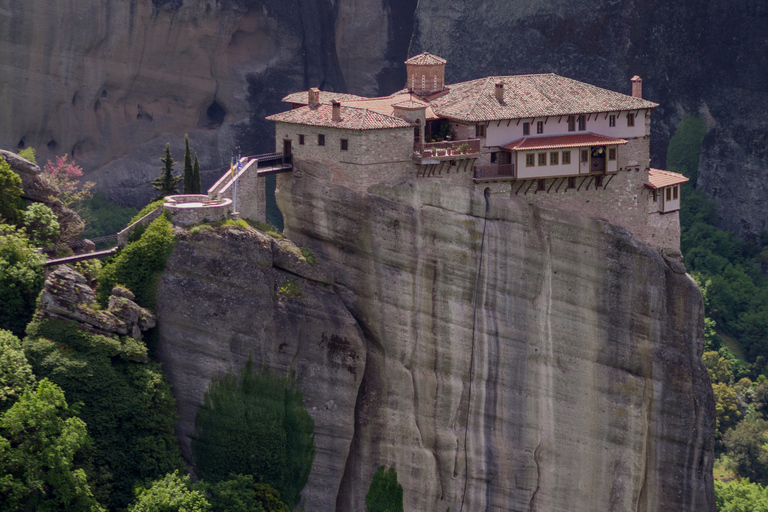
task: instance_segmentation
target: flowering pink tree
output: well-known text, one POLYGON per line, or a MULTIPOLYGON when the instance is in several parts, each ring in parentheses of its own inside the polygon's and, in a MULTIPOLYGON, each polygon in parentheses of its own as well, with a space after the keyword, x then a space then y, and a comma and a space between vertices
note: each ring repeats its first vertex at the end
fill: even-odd
POLYGON ((96 183, 90 182, 86 182, 81 184, 80 179, 83 174, 82 169, 73 162, 68 162, 66 154, 56 158, 52 163, 49 159, 43 170, 43 177, 50 184, 59 189, 60 193, 58 197, 67 207, 77 206, 83 201, 89 198, 93 195, 91 190, 96 183))

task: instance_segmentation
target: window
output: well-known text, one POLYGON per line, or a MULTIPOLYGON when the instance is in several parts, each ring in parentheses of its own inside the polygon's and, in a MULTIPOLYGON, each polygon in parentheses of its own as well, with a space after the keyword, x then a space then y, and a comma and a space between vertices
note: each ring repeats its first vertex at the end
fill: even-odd
POLYGON ((540 121, 538 122, 537 123, 537 134, 541 134, 543 133, 543 129, 544 123, 540 121))
POLYGON ((674 187, 673 188, 673 200, 677 200, 679 196, 678 197, 678 192, 679 188, 680 187, 676 186, 674 187))
POLYGON ((616 116, 614 115, 610 115, 609 118, 609 127, 615 127, 616 116))
POLYGON ((340 139, 340 150, 343 151, 347 151, 348 149, 348 140, 346 139, 340 139))
POLYGON ((301 134, 300 133, 298 137, 299 139, 299 145, 304 145, 305 143, 305 136, 301 134))
POLYGON ((589 158, 589 151, 587 150, 581 150, 581 162, 588 162, 589 158))
POLYGON ((568 123, 568 131, 571 132, 575 131, 575 116, 569 116, 567 121, 568 123))
POLYGON ((546 166, 547 164, 547 154, 545 153, 539 153, 538 156, 538 165, 541 166, 546 166))
POLYGON ((566 165, 571 163, 571 158, 570 160, 571 152, 569 151, 563 151, 562 154, 562 165, 566 165))
POLYGON ((545 190, 545 184, 546 180, 544 179, 539 179, 537 183, 537 189, 538 191, 542 191, 545 190))
POLYGON ((635 119, 633 118, 635 117, 633 113, 628 113, 627 116, 627 126, 629 127, 633 127, 635 119))
POLYGON ((434 76, 434 84, 433 89, 436 90, 437 90, 437 76, 434 76))
POLYGON ((657 191, 655 188, 652 192, 653 200, 655 202, 657 202, 657 191))
POLYGON ((483 124, 477 124, 476 127, 476 137, 485 137, 485 125, 483 124))
POLYGON ((530 123, 528 122, 524 122, 523 125, 523 135, 530 135, 530 123))
POLYGON ((325 135, 323 134, 318 134, 318 145, 321 146, 325 146, 325 135))
POLYGON ((415 74, 413 74, 412 77, 412 82, 411 89, 415 89, 415 74))
POLYGON ((426 79, 425 75, 422 75, 421 80, 421 86, 422 90, 426 88, 426 83, 425 81, 426 79))
POLYGON ((568 179, 568 183, 567 188, 571 189, 574 188, 575 188, 575 177, 569 177, 568 179))
POLYGON ((578 130, 581 131, 585 131, 586 129, 586 118, 583 114, 578 117, 578 130))
POLYGON ((535 164, 535 154, 531 153, 525 154, 526 158, 526 167, 533 167, 535 164))
POLYGON ((493 163, 498 163, 497 154, 497 152, 492 152, 490 155, 490 162, 493 163))
POLYGON ((672 199, 672 192, 671 188, 666 188, 666 201, 671 201, 672 199))
POLYGON ((550 165, 558 165, 559 163, 559 152, 551 152, 550 155, 550 165))
POLYGON ((616 148, 609 148, 608 151, 608 160, 616 160, 616 148))

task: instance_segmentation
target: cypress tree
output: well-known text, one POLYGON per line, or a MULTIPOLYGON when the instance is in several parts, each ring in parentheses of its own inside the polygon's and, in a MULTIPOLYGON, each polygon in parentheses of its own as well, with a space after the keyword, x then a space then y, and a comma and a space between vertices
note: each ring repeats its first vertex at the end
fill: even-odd
POLYGON ((167 143, 164 157, 160 158, 160 161, 164 164, 161 170, 160 176, 151 182, 153 187, 160 192, 156 199, 161 199, 166 196, 178 193, 177 188, 178 183, 183 179, 183 176, 177 176, 173 175, 173 167, 175 163, 171 155, 169 142, 167 143))
POLYGON ((183 194, 189 194, 194 193, 194 184, 193 169, 188 134, 185 134, 185 147, 184 164, 183 187, 183 194))
POLYGON ((197 153, 195 153, 194 158, 192 185, 192 194, 201 194, 200 166, 199 163, 197 153))

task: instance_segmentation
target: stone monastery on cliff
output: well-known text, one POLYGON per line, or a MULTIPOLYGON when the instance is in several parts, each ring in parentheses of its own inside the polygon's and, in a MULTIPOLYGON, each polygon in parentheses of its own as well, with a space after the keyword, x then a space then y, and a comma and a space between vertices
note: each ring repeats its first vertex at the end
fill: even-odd
POLYGON ((680 185, 688 180, 683 175, 649 167, 650 117, 658 104, 643 99, 641 77, 633 77, 631 97, 553 74, 488 77, 450 85, 445 84, 445 59, 425 53, 406 60, 408 79, 406 88, 386 97, 370 98, 320 91, 315 88, 283 98, 293 109, 266 118, 276 123, 276 150, 292 157, 296 177, 302 170, 329 181, 361 192, 374 184, 410 179, 440 179, 467 186, 478 186, 553 208, 566 209, 605 219, 626 228, 647 244, 674 254, 679 248, 680 185))

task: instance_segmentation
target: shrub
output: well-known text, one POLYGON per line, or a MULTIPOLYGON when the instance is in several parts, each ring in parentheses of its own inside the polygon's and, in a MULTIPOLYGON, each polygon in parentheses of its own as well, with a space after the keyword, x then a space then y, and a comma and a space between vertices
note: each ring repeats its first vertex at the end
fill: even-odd
POLYGON ((32 203, 26 208, 22 214, 23 224, 30 239, 37 247, 48 247, 55 244, 59 238, 60 234, 60 226, 56 215, 47 205, 40 203, 32 203))
POLYGON ((366 496, 366 504, 367 512, 403 512, 403 490, 397 479, 397 474, 394 468, 387 469, 385 466, 380 466, 375 473, 366 496))
POLYGON ((281 284, 278 289, 278 294, 286 298, 296 297, 302 295, 300 287, 297 281, 293 280, 287 280, 281 284))
POLYGON ((292 509, 298 501, 300 493, 307 481, 314 457, 314 423, 304 407, 302 394, 296 382, 288 378, 278 378, 268 373, 252 373, 252 364, 249 360, 238 379, 233 373, 212 381, 196 417, 196 435, 191 442, 199 477, 213 483, 224 481, 233 473, 253 475, 254 481, 272 486, 284 497, 284 502, 292 509))
POLYGON ((83 174, 82 169, 73 162, 67 162, 67 155, 54 158, 54 161, 48 161, 43 169, 42 178, 59 190, 58 199, 62 201, 66 206, 76 208, 85 200, 93 196, 91 190, 96 184, 92 182, 86 182, 81 184, 80 179, 83 174))
POLYGON ((714 483, 717 512, 768 512, 768 489, 756 483, 752 483, 747 479, 729 481, 728 483, 717 480, 714 483))
POLYGON ((151 202, 143 208, 135 215, 132 217, 124 227, 130 226, 130 225, 144 217, 146 215, 161 207, 167 200, 163 198, 151 202))
POLYGON ((31 319, 36 307, 36 298, 44 285, 43 257, 36 253, 23 232, 15 230, 12 226, 0 224, 0 328, 9 330, 19 337, 23 336, 27 324, 31 319))
POLYGON ((192 489, 189 476, 181 476, 177 470, 152 483, 148 488, 138 487, 136 491, 136 501, 129 507, 128 512, 207 512, 212 508, 201 491, 192 489))
POLYGON ((312 250, 306 247, 302 247, 301 250, 302 255, 306 262, 311 265, 317 265, 318 261, 316 256, 312 250))
POLYGON ((6 222, 16 225, 20 220, 20 197, 22 193, 22 183, 21 179, 15 172, 11 170, 10 165, 0 156, 0 222, 6 222))
POLYGON ((22 350, 20 340, 9 331, 0 329, 0 414, 8 409, 21 395, 26 388, 34 383, 35 379, 30 366, 22 350))

